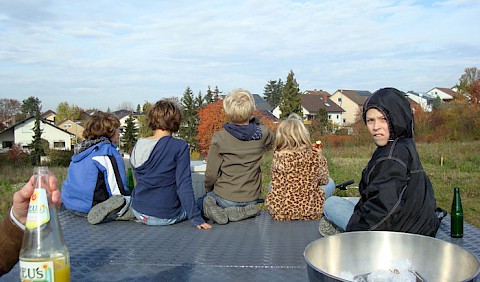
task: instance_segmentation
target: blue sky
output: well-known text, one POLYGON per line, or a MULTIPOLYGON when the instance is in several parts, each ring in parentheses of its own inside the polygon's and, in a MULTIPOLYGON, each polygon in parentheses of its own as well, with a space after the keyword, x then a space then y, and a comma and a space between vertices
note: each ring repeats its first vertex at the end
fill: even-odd
POLYGON ((67 101, 80 107, 116 110, 124 101, 135 105, 154 101, 164 97, 181 96, 188 85, 197 95, 200 90, 204 94, 209 85, 227 93, 238 86, 262 95, 266 82, 280 78, 284 81, 292 69, 301 90, 322 89, 332 93, 338 89, 354 89, 374 91, 382 87, 391 86, 406 91, 426 92, 434 87, 453 87, 467 67, 480 67, 480 30, 478 18, 480 14, 480 0, 438 1, 342 0, 308 1, 278 0, 232 1, 228 0, 190 1, 105 0, 91 1, 49 0, 0 0, 0 98, 13 98, 21 101, 33 95, 42 101, 43 110, 55 109, 60 102, 67 101))

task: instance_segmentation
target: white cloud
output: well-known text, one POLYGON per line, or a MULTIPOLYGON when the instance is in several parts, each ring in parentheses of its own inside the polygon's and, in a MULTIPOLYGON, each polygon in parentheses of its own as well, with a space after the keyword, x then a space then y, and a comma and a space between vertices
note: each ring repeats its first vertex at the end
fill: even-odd
POLYGON ((449 87, 457 82, 465 67, 475 66, 480 60, 477 17, 480 12, 479 1, 366 1, 302 1, 276 0, 255 1, 127 1, 75 2, 65 0, 37 1, 0 1, 0 97, 20 97, 37 96, 52 109, 67 97, 78 100, 78 105, 86 108, 108 103, 117 96, 134 104, 169 96, 180 96, 188 85, 196 92, 205 92, 208 85, 215 86, 226 92, 236 87, 243 87, 260 94, 269 79, 285 79, 289 71, 293 70, 302 90, 317 88, 333 92, 339 88, 359 88, 373 91, 387 85, 407 90, 426 91, 435 86, 449 87))

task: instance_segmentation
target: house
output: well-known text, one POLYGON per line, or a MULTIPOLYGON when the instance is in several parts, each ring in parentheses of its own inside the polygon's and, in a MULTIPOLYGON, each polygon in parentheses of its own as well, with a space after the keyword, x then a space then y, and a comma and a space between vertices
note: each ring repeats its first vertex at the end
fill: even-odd
POLYGON ((439 97, 443 102, 447 102, 453 100, 456 95, 456 92, 453 90, 449 88, 435 87, 427 92, 429 95, 435 98, 435 97, 439 97))
POLYGON ((56 112, 52 111, 53 110, 49 110, 41 114, 40 118, 47 121, 52 123, 55 124, 56 122, 56 112))
POLYGON ((362 90, 347 90, 339 89, 330 96, 330 99, 344 110, 343 117, 343 125, 350 125, 354 124, 357 118, 361 114, 363 106, 366 101, 372 94, 370 91, 362 90))
MULTIPOLYGON (((332 101, 328 96, 329 94, 325 92, 326 94, 322 95, 318 94, 314 94, 310 92, 303 92, 308 94, 301 94, 302 107, 302 111, 303 117, 307 124, 310 120, 314 119, 320 109, 324 109, 327 113, 328 117, 328 120, 333 122, 334 124, 341 125, 343 124, 343 120, 342 116, 344 112, 344 110, 332 101)), ((275 117, 280 118, 281 112, 279 106, 277 106, 272 112, 275 117)))
POLYGON ((304 91, 303 95, 304 94, 309 95, 320 95, 329 97, 332 95, 327 92, 323 90, 319 90, 313 89, 315 90, 308 90, 304 91))
MULTIPOLYGON (((2 148, 11 148, 13 144, 19 144, 24 148, 26 148, 32 143, 34 134, 33 129, 35 125, 35 117, 33 116, 24 120, 1 132, 0 133, 0 142, 2 148)), ((74 135, 65 130, 58 127, 49 121, 41 119, 40 122, 40 127, 42 131, 42 138, 49 142, 49 148, 61 150, 71 150, 71 140, 74 135)))
POLYGON ((126 127, 126 120, 131 116, 132 116, 135 127, 136 128, 140 127, 139 126, 137 117, 141 114, 139 114, 129 110, 119 110, 112 113, 119 119, 120 123, 120 128, 123 129, 126 127))
POLYGON ((431 96, 431 95, 424 93, 418 93, 413 91, 409 91, 406 93, 407 98, 419 105, 423 110, 424 111, 428 112, 432 111, 432 107, 434 102, 436 98, 431 96))
POLYGON ((75 144, 78 142, 83 140, 84 123, 83 121, 75 121, 66 118, 58 123, 57 126, 60 128, 65 130, 74 135, 72 138, 73 144, 75 144))
POLYGON ((259 111, 261 115, 266 117, 273 121, 273 122, 277 122, 278 118, 274 115, 272 114, 273 106, 259 95, 260 94, 252 94, 255 104, 255 108, 259 111))

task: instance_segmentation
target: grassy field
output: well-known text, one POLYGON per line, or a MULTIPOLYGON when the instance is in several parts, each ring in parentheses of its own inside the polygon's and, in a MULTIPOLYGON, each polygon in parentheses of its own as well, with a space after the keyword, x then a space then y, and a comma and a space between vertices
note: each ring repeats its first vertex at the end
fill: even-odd
MULTIPOLYGON (((465 221, 480 228, 480 191, 479 187, 480 179, 480 141, 467 142, 433 143, 434 144, 418 143, 417 146, 423 165, 433 184, 438 206, 450 212, 454 187, 460 187, 465 221)), ((355 180, 354 186, 358 185, 363 169, 375 148, 373 144, 369 146, 343 147, 328 147, 323 149, 329 162, 330 175, 337 184, 349 180, 355 180)), ((0 168, 1 177, 0 184, 0 219, 6 214, 11 204, 12 194, 26 182, 32 173, 32 168, 13 168, 3 164, 0 168)), ((270 166, 273 154, 264 155, 262 167, 264 174, 264 183, 265 191, 270 181, 270 166)), ((60 187, 67 174, 67 168, 61 167, 49 167, 57 175, 60 187)), ((350 189, 345 194, 352 195, 358 195, 358 189, 350 189)))

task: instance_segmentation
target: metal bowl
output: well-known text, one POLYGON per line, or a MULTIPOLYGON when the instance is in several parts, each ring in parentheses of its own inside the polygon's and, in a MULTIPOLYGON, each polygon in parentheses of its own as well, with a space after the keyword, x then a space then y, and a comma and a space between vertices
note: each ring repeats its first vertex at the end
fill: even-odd
POLYGON ((405 233, 381 231, 366 231, 364 232, 350 232, 338 234, 318 239, 309 244, 304 251, 304 257, 307 263, 308 276, 310 281, 351 281, 343 279, 345 271, 354 275, 362 275, 382 269, 388 270, 394 260, 409 260, 412 264, 414 269, 424 280, 416 280, 433 282, 448 281, 477 281, 480 271, 480 261, 475 255, 454 244, 430 237, 405 233))

